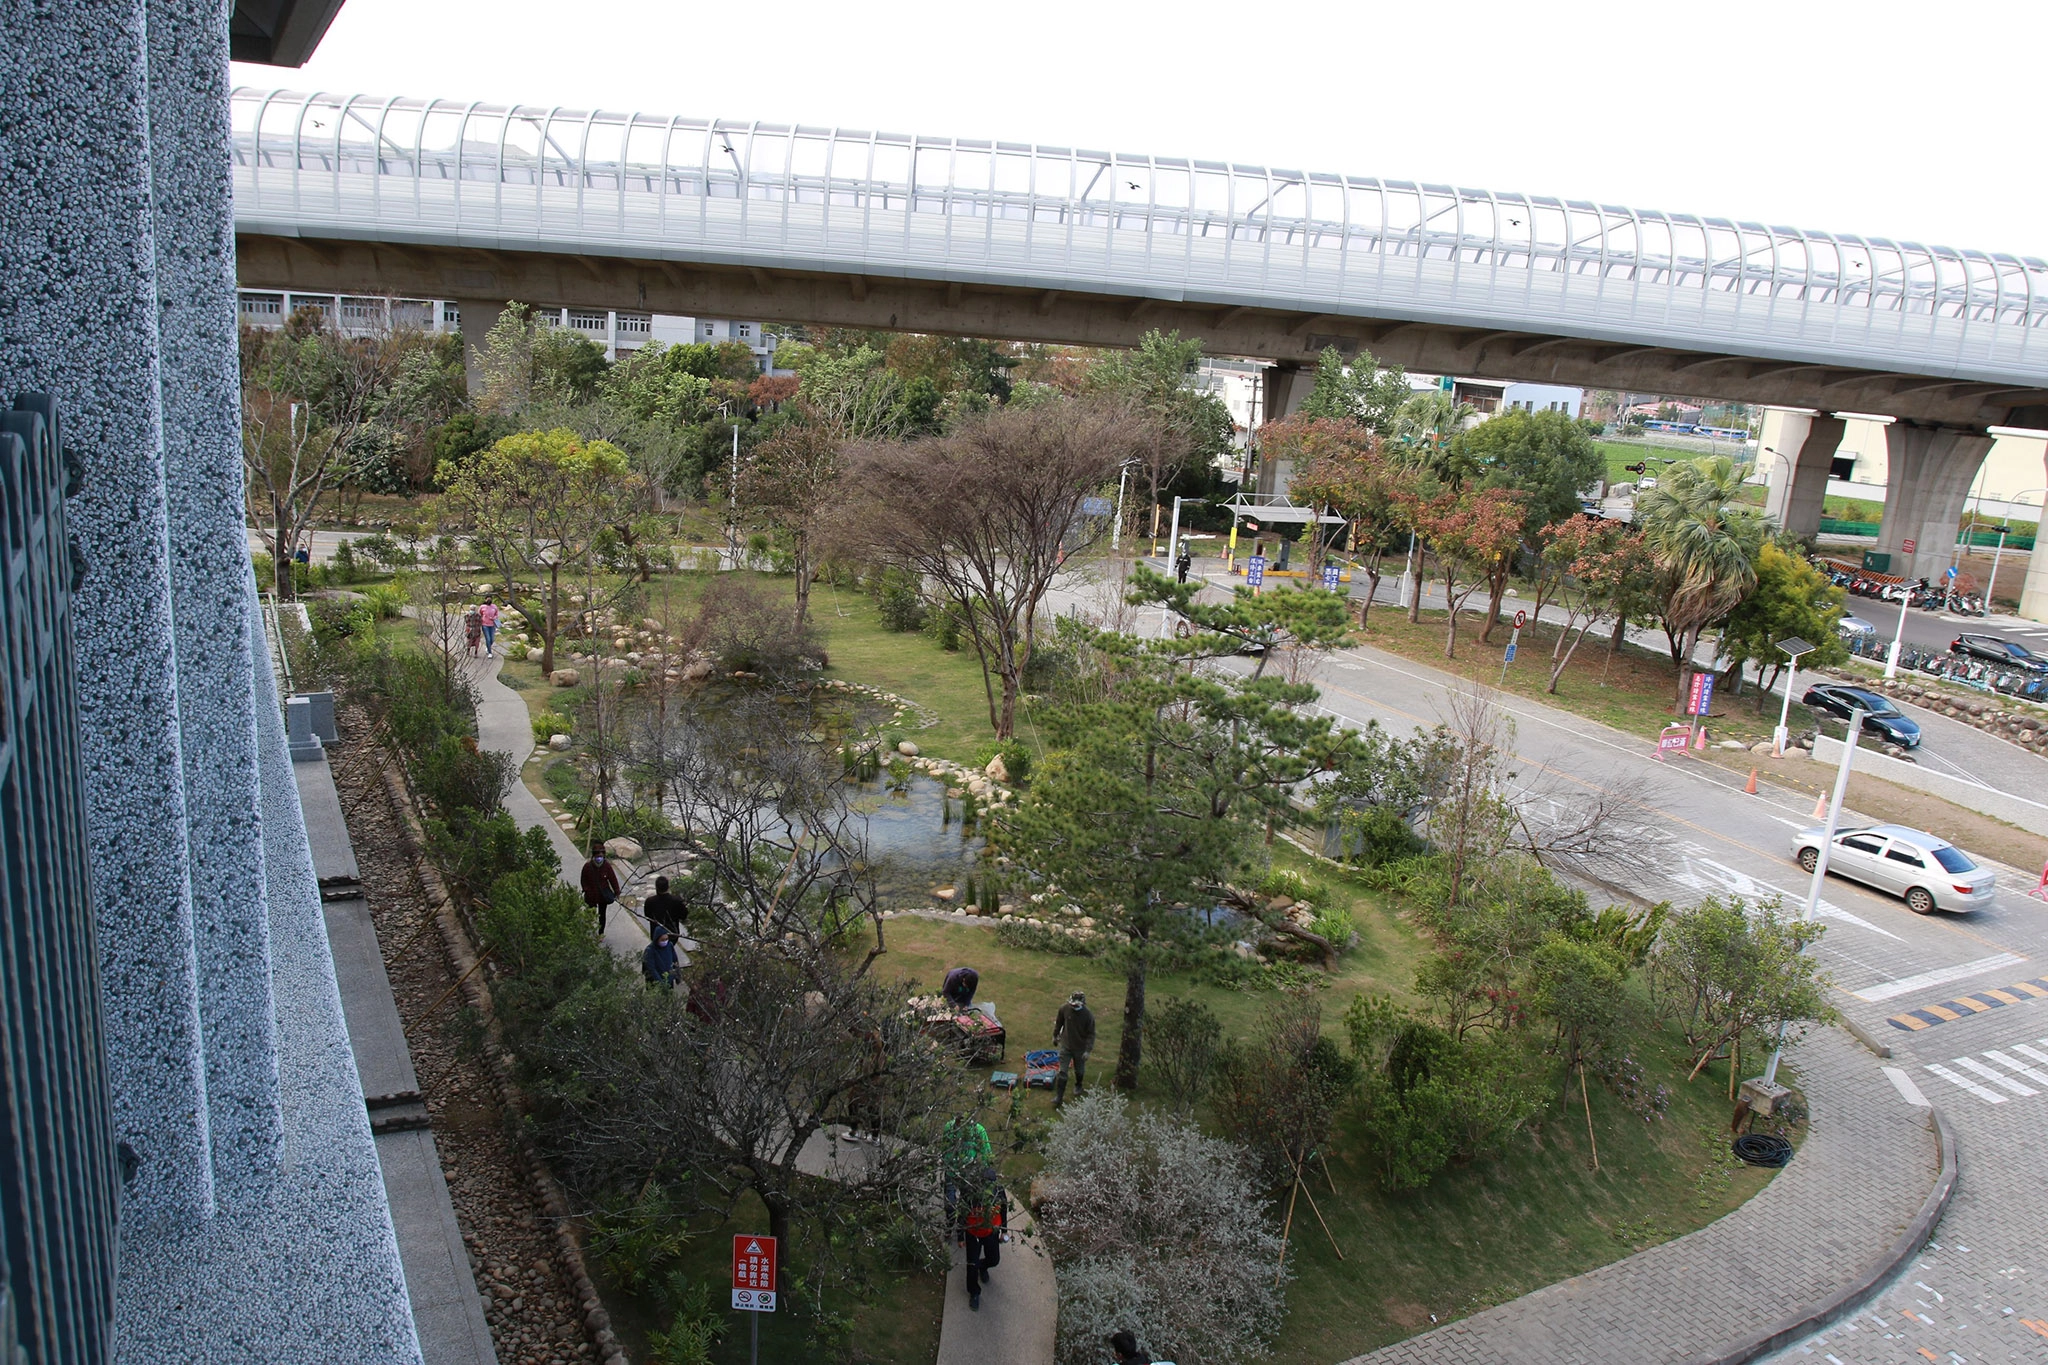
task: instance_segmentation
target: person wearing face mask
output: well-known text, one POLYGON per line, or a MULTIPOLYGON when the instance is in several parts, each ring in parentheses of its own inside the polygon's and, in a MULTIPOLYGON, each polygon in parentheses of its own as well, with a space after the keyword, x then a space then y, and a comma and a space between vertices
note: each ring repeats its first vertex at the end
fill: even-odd
POLYGON ((615 868, 608 863, 602 842, 594 842, 591 847, 591 856, 581 869, 581 887, 585 903, 595 910, 597 933, 601 938, 605 928, 607 908, 617 901, 621 887, 619 876, 615 868))
POLYGON ((681 978, 681 967, 673 933, 664 926, 657 926, 652 940, 642 954, 642 973, 648 984, 673 990, 681 978))

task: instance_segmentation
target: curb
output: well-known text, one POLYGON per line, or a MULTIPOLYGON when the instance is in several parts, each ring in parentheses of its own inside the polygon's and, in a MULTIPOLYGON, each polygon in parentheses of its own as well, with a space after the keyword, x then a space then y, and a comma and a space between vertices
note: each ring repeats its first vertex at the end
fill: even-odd
POLYGON ((1878 1261, 1822 1302, 1765 1330, 1762 1334, 1729 1345, 1716 1352, 1692 1357, 1686 1365, 1744 1365, 1823 1329, 1854 1313, 1905 1265, 1926 1242, 1948 1207, 1960 1174, 1954 1134, 1940 1108, 1929 1105, 1927 1121, 1936 1138, 1941 1164, 1935 1183, 1913 1220, 1878 1261))
MULTIPOLYGON (((529 1106, 513 1078, 514 1063, 495 1015, 492 999, 467 931, 442 880, 425 851, 424 835, 399 767, 387 756, 381 765, 390 797, 400 815, 406 844, 467 1001, 485 1024, 482 1048, 494 1091, 507 1114, 525 1118, 529 1106)), ((514 1138, 553 1230, 557 1251, 567 1271, 590 1340, 602 1365, 630 1365, 571 1228, 571 1211, 563 1188, 524 1132, 523 1125, 515 1125, 514 1138)))
POLYGON ((1838 1019, 1847 1032, 1875 1056, 1881 1059, 1891 1059, 1892 1052, 1889 1046, 1879 1042, 1864 1028, 1844 1013, 1838 1019))

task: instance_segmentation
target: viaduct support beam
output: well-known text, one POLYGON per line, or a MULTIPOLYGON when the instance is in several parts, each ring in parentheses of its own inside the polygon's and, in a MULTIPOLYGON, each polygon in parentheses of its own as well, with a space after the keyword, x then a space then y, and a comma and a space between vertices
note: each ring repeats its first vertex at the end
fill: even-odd
POLYGON ((1876 550, 1892 555, 1892 573, 1937 580, 1947 568, 1956 543, 1959 522, 1971 486, 1992 444, 1989 433, 1899 420, 1886 428, 1888 461, 1885 507, 1876 550), (1911 554, 1903 549, 1908 539, 1916 543, 1911 554))
POLYGON ((509 300, 462 297, 457 300, 460 314, 467 387, 470 396, 476 399, 484 390, 484 375, 481 361, 486 340, 504 313, 509 300))
POLYGON ((1301 406, 1313 390, 1316 374, 1315 367, 1289 362, 1282 362, 1266 369, 1262 375, 1263 393, 1260 414, 1261 422, 1277 421, 1292 416, 1301 406))
MULTIPOLYGON (((2037 531, 2035 546, 2027 562, 2018 615, 2024 618, 2036 621, 2048 621, 2048 540, 2037 531)), ((2048 471, 2048 456, 2044 456, 2044 471, 2048 471)))
POLYGON ((1770 460, 1767 514, 1785 530, 1799 536, 1812 536, 1818 533, 1826 487, 1835 453, 1846 428, 1845 420, 1828 413, 1784 413, 1780 439, 1785 448, 1776 452, 1784 458, 1770 460))

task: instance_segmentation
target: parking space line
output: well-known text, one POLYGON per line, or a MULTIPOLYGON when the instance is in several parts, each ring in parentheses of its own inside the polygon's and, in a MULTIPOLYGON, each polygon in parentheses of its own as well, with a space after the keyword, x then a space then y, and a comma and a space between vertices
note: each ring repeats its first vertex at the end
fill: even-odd
POLYGON ((1973 1058, 1962 1057, 1953 1059, 1955 1065, 1966 1068, 1981 1077, 2022 1097, 2031 1097, 2038 1093, 2030 1088, 1996 1071, 1973 1058))
POLYGON ((2006 1102, 2006 1097, 1958 1074, 1946 1067, 1936 1064, 1928 1064, 1926 1069, 1940 1077, 1992 1104, 2002 1104, 2006 1102))

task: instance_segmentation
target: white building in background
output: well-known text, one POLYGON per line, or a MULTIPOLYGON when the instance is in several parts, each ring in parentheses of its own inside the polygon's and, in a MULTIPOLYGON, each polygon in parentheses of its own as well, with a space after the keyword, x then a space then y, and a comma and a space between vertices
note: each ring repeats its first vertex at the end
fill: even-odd
MULTIPOLYGON (((534 314, 549 325, 576 331, 605 347, 606 360, 615 360, 652 342, 667 344, 739 342, 753 350, 757 370, 763 374, 773 371, 773 357, 779 338, 756 322, 685 317, 642 312, 575 308, 540 308, 534 314)), ((412 328, 427 332, 452 333, 460 330, 460 308, 453 300, 428 300, 243 289, 238 291, 238 313, 242 324, 258 327, 279 327, 296 312, 310 308, 324 314, 345 331, 364 334, 396 328, 412 328)))
MULTIPOLYGON (((2048 437, 2041 432, 1993 429, 1994 440, 1966 504, 1966 509, 1980 509, 1983 516, 2039 521, 2048 484, 2048 437)), ((1832 462, 1827 495, 1883 503, 1888 477, 1887 419, 1844 415, 1845 429, 1832 462)), ((1799 451, 1787 448, 1783 425, 1788 409, 1765 408, 1759 448, 1795 460, 1799 451)), ((1759 454, 1759 479, 1778 471, 1778 462, 1769 454, 1759 454)))
POLYGON ((1251 432, 1266 416, 1262 410, 1265 364, 1257 361, 1220 358, 1206 358, 1201 361, 1192 386, 1214 394, 1224 402, 1237 429, 1234 439, 1239 446, 1243 445, 1251 432))

